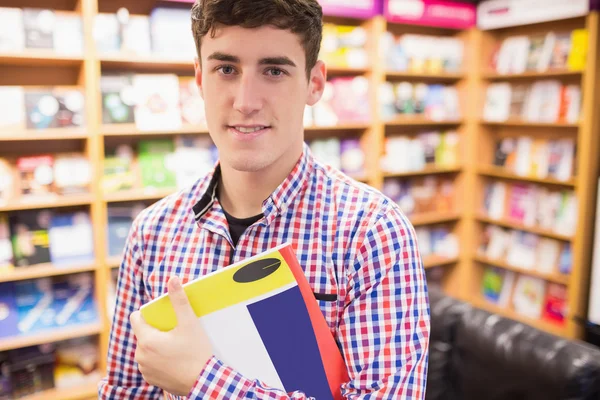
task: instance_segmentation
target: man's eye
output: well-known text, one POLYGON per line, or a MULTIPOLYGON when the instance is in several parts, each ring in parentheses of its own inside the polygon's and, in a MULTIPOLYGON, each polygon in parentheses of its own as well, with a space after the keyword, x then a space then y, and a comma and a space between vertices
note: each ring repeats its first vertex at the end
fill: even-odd
POLYGON ((234 73, 235 71, 233 67, 228 65, 223 66, 219 67, 220 72, 226 75, 230 75, 234 73))
POLYGON ((272 76, 281 76, 285 74, 285 71, 281 69, 277 68, 270 68, 266 71, 272 76))

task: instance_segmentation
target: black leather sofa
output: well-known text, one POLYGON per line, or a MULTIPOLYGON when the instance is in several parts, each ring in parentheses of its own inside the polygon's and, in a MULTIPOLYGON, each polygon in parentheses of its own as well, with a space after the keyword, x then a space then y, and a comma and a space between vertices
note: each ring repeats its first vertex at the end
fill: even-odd
POLYGON ((520 323, 490 313, 444 295, 436 286, 430 286, 431 334, 428 377, 426 400, 600 400, 600 349, 584 342, 565 340, 520 323))

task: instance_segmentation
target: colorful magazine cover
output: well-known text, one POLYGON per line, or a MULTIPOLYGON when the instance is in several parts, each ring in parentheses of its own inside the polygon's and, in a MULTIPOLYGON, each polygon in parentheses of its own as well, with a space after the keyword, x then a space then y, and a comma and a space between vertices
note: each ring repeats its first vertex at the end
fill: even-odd
MULTIPOLYGON (((216 357, 249 379, 257 379, 272 387, 291 392, 298 390, 317 399, 341 399, 341 384, 348 381, 347 369, 344 361, 289 242, 185 284, 184 289, 212 344, 216 357)), ((141 307, 141 314, 148 323, 161 331, 168 331, 176 327, 176 316, 168 295, 164 294, 141 307)))

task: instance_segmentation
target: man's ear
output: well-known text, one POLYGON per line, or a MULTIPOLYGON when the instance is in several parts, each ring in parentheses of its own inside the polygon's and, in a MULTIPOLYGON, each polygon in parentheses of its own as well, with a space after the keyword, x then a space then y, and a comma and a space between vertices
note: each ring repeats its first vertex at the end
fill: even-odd
POLYGON ((306 105, 312 106, 318 102, 322 97, 325 86, 327 79, 327 72, 325 63, 323 61, 319 60, 312 69, 309 80, 309 90, 306 105))
POLYGON ((199 91, 200 97, 204 98, 203 94, 202 85, 202 73, 201 64, 198 57, 195 57, 194 61, 195 79, 199 91))

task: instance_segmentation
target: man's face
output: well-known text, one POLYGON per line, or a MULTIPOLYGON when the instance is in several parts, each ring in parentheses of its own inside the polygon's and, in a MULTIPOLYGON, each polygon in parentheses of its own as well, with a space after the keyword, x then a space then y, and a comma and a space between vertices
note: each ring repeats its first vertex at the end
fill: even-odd
POLYGON ((203 36, 201 47, 201 64, 196 61, 196 79, 205 102, 207 122, 210 134, 219 151, 221 163, 239 171, 254 172, 288 163, 288 157, 299 157, 303 139, 303 117, 305 105, 313 105, 320 99, 325 81, 325 66, 320 62, 311 70, 311 77, 307 79, 305 64, 305 53, 298 36, 289 31, 268 26, 252 29, 230 26, 217 29, 215 37, 203 36))

